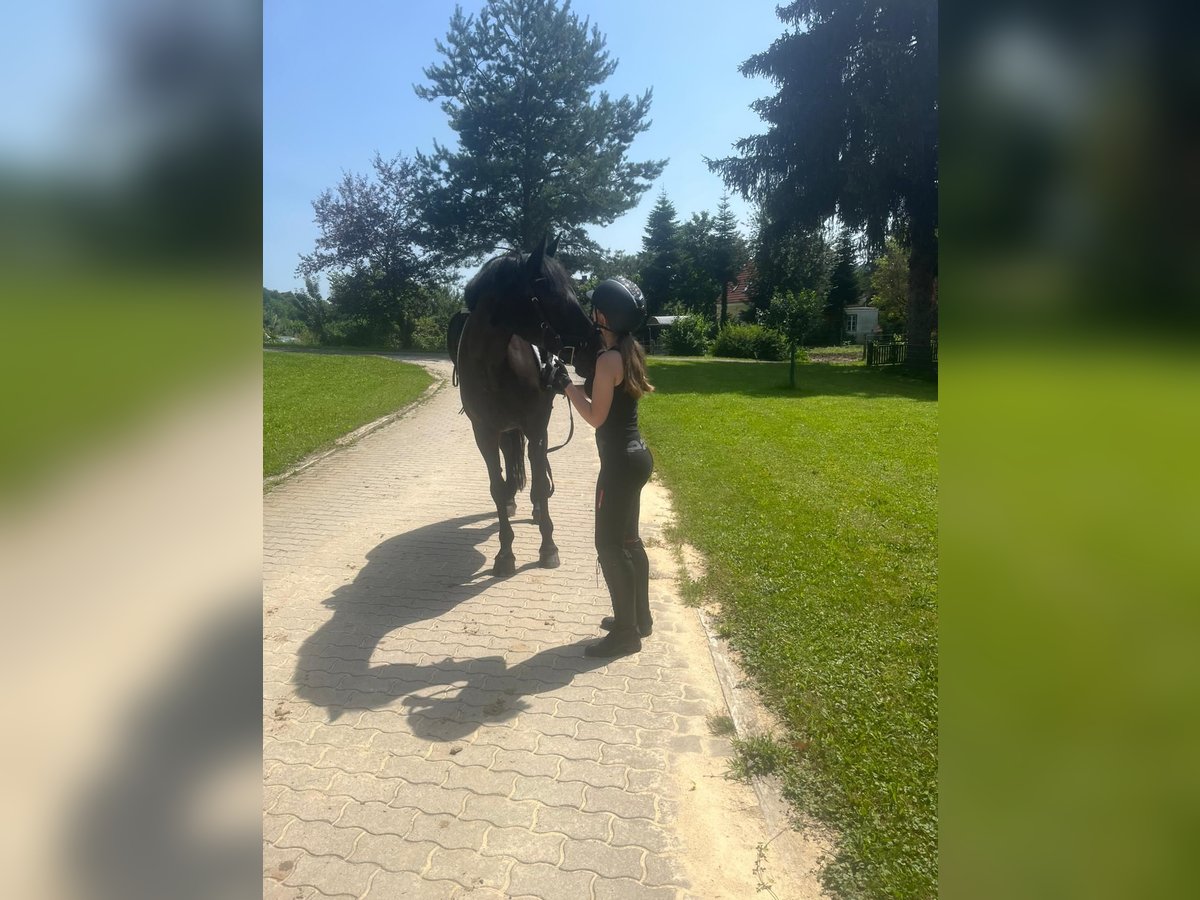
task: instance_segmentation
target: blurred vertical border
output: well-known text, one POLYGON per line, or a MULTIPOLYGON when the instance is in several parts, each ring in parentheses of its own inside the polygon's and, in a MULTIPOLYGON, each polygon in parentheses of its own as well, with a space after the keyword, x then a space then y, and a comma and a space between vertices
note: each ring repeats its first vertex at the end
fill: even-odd
POLYGON ((1191 849, 1200 830, 1199 654, 1200 618, 1200 367, 1196 344, 1200 291, 1196 98, 1200 63, 1193 17, 1176 5, 1103 3, 958 4, 942 11, 941 342, 942 432, 940 735, 941 896, 949 897, 1176 897, 1192 890, 1191 849))
POLYGON ((0 596, 5 616, 3 763, 13 789, 0 843, 9 896, 133 898, 254 896, 261 888, 259 771, 261 472, 261 371, 258 315, 261 233, 261 6, 244 0, 63 0, 8 10, 0 50, 5 115, 0 122, 0 372, 0 596))

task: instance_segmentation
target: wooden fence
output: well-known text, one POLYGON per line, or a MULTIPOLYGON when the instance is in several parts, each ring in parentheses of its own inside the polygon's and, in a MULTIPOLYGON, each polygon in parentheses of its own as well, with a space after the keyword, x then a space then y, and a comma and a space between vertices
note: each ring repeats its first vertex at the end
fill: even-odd
MULTIPOLYGON (((882 340, 869 340, 865 343, 863 357, 869 367, 905 364, 907 356, 907 343, 889 337, 882 340)), ((931 362, 935 367, 938 362, 938 341, 937 337, 931 337, 930 344, 931 362)))

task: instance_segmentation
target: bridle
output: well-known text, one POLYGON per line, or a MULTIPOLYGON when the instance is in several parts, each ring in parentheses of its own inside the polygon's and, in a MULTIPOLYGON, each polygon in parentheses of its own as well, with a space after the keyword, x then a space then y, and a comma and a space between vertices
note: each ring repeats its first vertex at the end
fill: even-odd
MULTIPOLYGON (((540 299, 536 293, 531 293, 530 300, 540 322, 541 339, 537 347, 545 354, 553 354, 561 359, 566 349, 560 334, 551 324, 540 299)), ((567 438, 560 444, 546 450, 547 454, 554 452, 563 448, 571 441, 574 431, 574 425, 572 405, 568 399, 567 405, 569 416, 569 430, 567 438)), ((550 497, 554 492, 554 482, 548 459, 547 460, 547 473, 551 480, 550 497)), ((572 347, 572 358, 574 354, 574 347, 572 347)))

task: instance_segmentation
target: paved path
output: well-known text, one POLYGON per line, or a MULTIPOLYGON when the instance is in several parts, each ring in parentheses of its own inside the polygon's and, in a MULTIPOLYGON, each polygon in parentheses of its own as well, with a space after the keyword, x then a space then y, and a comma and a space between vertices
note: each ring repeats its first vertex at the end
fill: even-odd
MULTIPOLYGON (((266 897, 528 897, 583 900, 732 896, 740 889, 710 875, 723 824, 692 810, 698 778, 722 772, 730 743, 709 734, 706 717, 725 708, 696 613, 664 594, 664 552, 655 553, 655 632, 639 655, 615 661, 589 660, 581 652, 610 608, 592 544, 591 492, 598 467, 592 430, 577 417, 575 440, 551 457, 558 488, 551 506, 563 566, 552 571, 536 567, 539 533, 529 518, 528 492, 519 495, 516 528, 517 575, 501 580, 488 575, 499 541, 484 470, 455 390, 446 384, 413 412, 318 462, 264 496, 264 888, 266 897)), ((568 417, 560 399, 551 426, 552 443, 565 437, 568 417)), ((449 364, 430 360, 425 364, 445 379, 449 364)))

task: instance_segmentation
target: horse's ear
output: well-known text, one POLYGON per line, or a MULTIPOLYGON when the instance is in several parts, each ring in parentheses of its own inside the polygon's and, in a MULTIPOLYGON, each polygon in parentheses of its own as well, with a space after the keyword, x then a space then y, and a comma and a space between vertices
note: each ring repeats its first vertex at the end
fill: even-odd
POLYGON ((537 277, 541 274, 546 254, 546 246, 547 242, 545 234, 537 247, 530 255, 526 264, 527 274, 531 277, 537 277))
POLYGON ((550 242, 546 252, 546 257, 554 257, 558 248, 559 240, 559 236, 556 235, 550 242))

